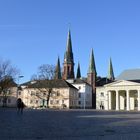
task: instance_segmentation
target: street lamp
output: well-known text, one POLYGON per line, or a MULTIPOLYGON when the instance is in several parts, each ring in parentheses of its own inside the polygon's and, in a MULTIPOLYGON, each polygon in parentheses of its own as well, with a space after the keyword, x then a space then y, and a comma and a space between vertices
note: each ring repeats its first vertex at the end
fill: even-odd
POLYGON ((19 75, 18 78, 17 88, 17 92, 16 96, 17 96, 16 98, 18 99, 18 93, 19 83, 20 78, 23 78, 25 76, 19 75))

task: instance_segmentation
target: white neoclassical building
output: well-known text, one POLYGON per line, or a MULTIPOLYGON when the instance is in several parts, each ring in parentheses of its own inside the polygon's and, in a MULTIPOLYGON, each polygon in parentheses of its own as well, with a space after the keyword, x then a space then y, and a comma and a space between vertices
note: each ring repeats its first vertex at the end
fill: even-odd
POLYGON ((128 110, 126 111, 135 110, 140 110, 140 79, 139 81, 140 74, 140 70, 129 70, 131 71, 127 71, 123 72, 121 76, 115 81, 111 83, 100 86, 99 85, 96 89, 96 107, 97 109, 114 110, 128 110), (125 80, 118 80, 120 79, 127 79, 125 80))

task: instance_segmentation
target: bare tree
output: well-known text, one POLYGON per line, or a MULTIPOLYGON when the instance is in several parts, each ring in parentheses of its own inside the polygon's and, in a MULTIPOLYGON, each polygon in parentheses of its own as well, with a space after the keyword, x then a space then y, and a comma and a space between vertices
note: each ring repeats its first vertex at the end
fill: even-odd
POLYGON ((55 66, 47 64, 45 64, 41 65, 38 69, 38 79, 43 80, 49 80, 54 79, 55 71, 55 66))
POLYGON ((7 95, 8 95, 10 90, 9 90, 12 86, 16 86, 15 79, 16 81, 16 77, 19 73, 19 71, 16 67, 12 66, 11 62, 8 60, 0 60, 0 92, 2 96, 3 106, 3 107, 7 106, 7 95))
MULTIPOLYGON (((46 99, 47 105, 48 108, 49 106, 49 100, 52 92, 54 92, 53 89, 53 83, 49 81, 52 81, 54 79, 55 73, 55 67, 54 65, 44 64, 38 67, 38 71, 36 75, 35 73, 31 78, 31 80, 35 80, 37 82, 31 85, 35 87, 33 88, 35 88, 39 91, 41 92, 39 93, 46 93, 46 96, 48 97, 44 98, 43 96, 37 95, 36 96, 41 99, 43 100, 43 103, 46 99)), ((44 103, 42 104, 44 105, 44 103)))

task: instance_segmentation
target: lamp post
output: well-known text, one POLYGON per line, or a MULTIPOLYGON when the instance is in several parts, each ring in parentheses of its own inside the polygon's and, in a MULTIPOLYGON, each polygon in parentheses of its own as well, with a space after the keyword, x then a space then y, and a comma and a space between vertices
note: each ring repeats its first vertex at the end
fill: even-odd
POLYGON ((18 99, 18 93, 19 83, 20 78, 23 78, 25 76, 19 75, 18 78, 17 88, 17 92, 16 96, 17 96, 16 98, 18 99))

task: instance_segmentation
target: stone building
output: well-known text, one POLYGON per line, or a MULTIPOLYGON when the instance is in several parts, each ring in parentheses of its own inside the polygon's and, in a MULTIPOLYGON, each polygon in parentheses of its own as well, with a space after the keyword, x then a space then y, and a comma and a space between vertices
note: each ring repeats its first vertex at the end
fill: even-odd
MULTIPOLYGON (((47 106, 47 102, 49 107, 54 108, 64 108, 62 107, 71 108, 92 108, 93 106, 93 92, 95 96, 95 80, 96 74, 95 65, 94 61, 93 50, 92 51, 90 59, 89 69, 88 74, 88 78, 86 78, 82 79, 81 76, 80 63, 78 63, 77 73, 75 78, 74 65, 74 57, 72 49, 72 43, 70 30, 69 29, 67 40, 66 51, 64 54, 64 59, 62 72, 61 69, 59 56, 58 58, 55 71, 55 75, 53 80, 42 80, 42 84, 41 84, 36 81, 37 83, 33 83, 30 81, 26 83, 22 84, 22 90, 20 95, 19 96, 24 102, 26 106, 31 107, 47 106), (49 92, 50 86, 49 88, 51 82, 51 95, 49 99, 48 101, 47 98, 49 92), (40 84, 39 88, 37 88, 38 84, 40 84)), ((94 98, 94 105, 96 100, 94 98)))
POLYGON ((61 79, 56 79, 58 80, 46 80, 29 82, 25 83, 22 85, 22 89, 19 93, 18 98, 21 98, 26 106, 32 108, 47 107, 47 105, 50 108, 76 108, 77 106, 78 95, 77 94, 77 88, 76 88, 70 84, 66 81, 61 79), (49 100, 48 98, 49 95, 49 100), (47 104, 48 101, 48 105, 47 104))
POLYGON ((114 82, 113 82, 106 84, 101 85, 96 88, 96 105, 97 109, 101 109, 101 106, 103 106, 105 110, 128 110, 126 111, 135 110, 140 110, 140 69, 133 69, 131 70, 126 70, 119 75, 114 82))

